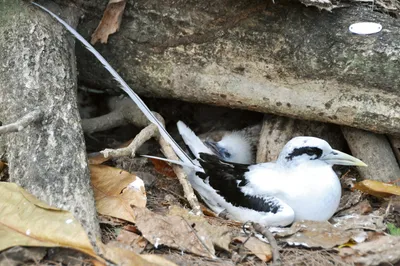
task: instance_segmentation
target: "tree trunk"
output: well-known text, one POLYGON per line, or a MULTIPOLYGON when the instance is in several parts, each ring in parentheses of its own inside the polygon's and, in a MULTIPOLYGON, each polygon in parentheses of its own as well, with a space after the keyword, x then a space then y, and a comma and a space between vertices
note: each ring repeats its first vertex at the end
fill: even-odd
MULTIPOLYGON (((351 126, 382 133, 400 134, 400 96, 398 84, 400 84, 400 36, 398 21, 387 14, 372 11, 370 7, 358 6, 336 9, 331 13, 305 7, 298 3, 285 1, 274 4, 264 0, 180 1, 153 1, 137 0, 134 4, 128 3, 124 15, 120 31, 110 37, 108 45, 96 45, 96 47, 122 75, 135 91, 143 95, 172 98, 252 110, 298 118, 351 126), (372 21, 381 23, 384 29, 376 35, 364 36, 351 34, 347 28, 355 21, 372 21)), ((118 89, 104 69, 82 46, 78 45, 78 65, 81 81, 93 86, 118 89)), ((100 14, 105 3, 101 1, 86 1, 82 7, 90 9, 79 31, 88 38, 99 22, 99 17, 91 14, 100 14), (100 9, 93 9, 97 3, 100 9)))
MULTIPOLYGON (((40 121, 29 126, 20 132, 7 134, 3 136, 6 145, 9 167, 10 180, 17 183, 34 195, 52 206, 71 211, 82 224, 92 241, 99 237, 99 229, 88 168, 83 135, 80 123, 80 118, 77 110, 76 91, 77 86, 74 47, 74 41, 65 31, 62 26, 56 23, 52 18, 35 7, 21 1, 9 0, 0 4, 0 80, 0 119, 4 125, 12 123, 33 110, 39 109, 43 111, 45 117, 40 121)), ((66 8, 62 13, 64 18, 72 25, 77 25, 79 14, 77 10, 66 8)), ((47 6, 54 10, 58 8, 49 2, 47 6)))

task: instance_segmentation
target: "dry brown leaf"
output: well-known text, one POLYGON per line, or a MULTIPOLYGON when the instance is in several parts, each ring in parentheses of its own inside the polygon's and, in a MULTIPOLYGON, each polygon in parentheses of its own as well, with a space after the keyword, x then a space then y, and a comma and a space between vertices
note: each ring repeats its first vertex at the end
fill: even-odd
POLYGON ((362 215, 355 213, 347 215, 332 218, 332 221, 335 227, 341 230, 346 231, 354 229, 362 229, 376 231, 381 232, 386 230, 386 226, 383 221, 385 219, 381 216, 372 214, 370 215, 362 215))
POLYGON ((173 169, 169 164, 164 161, 159 160, 157 159, 149 158, 152 163, 154 166, 156 171, 161 174, 168 177, 176 177, 176 175, 173 169))
POLYGON ((177 266, 177 265, 161 257, 155 255, 151 256, 147 256, 139 255, 134 252, 114 245, 114 242, 106 245, 102 244, 99 245, 102 251, 102 254, 108 259, 112 261, 118 265, 125 266, 129 266, 133 265, 138 266, 177 266))
POLYGON ((276 236, 284 238, 279 239, 286 242, 290 245, 299 245, 312 248, 315 247, 321 247, 327 249, 346 243, 352 238, 353 232, 343 230, 336 228, 326 221, 325 222, 309 221, 300 221, 295 223, 289 228, 281 228, 279 233, 276 234, 276 236))
POLYGON ((129 231, 125 230, 121 230, 117 237, 117 241, 125 244, 131 247, 135 253, 141 253, 147 245, 148 241, 144 238, 143 237, 129 231))
POLYGON ((146 207, 146 194, 143 181, 135 175, 120 169, 102 165, 90 165, 92 185, 94 189, 95 198, 97 211, 101 214, 118 218, 135 223, 135 215, 131 206, 142 207, 146 207))
POLYGON ((355 188, 371 195, 378 197, 389 197, 393 195, 400 195, 400 187, 395 185, 373 180, 365 180, 355 184, 354 187, 355 188))
POLYGON ((254 237, 249 237, 251 238, 246 241, 247 237, 237 237, 233 240, 243 243, 245 242, 244 246, 253 254, 258 257, 258 258, 264 262, 268 262, 272 259, 272 255, 271 246, 268 244, 254 237))
POLYGON ((136 225, 146 239, 157 248, 161 245, 163 245, 183 251, 210 258, 214 258, 215 252, 211 238, 203 228, 197 226, 197 222, 188 222, 185 218, 177 216, 161 215, 154 213, 144 208, 135 208, 136 216, 136 225))
POLYGON ((339 250, 339 254, 346 262, 350 263, 354 263, 358 265, 378 265, 385 264, 391 265, 397 263, 400 259, 400 237, 396 237, 387 235, 383 235, 370 241, 349 247, 343 248, 339 250))
POLYGON ((57 247, 65 247, 77 250, 96 258, 102 263, 102 259, 97 258, 92 246, 83 228, 70 212, 58 209, 50 206, 45 203, 40 201, 17 185, 13 183, 2 183, 0 185, 0 251, 15 246, 57 247))
POLYGON ((94 45, 98 40, 102 43, 107 43, 108 39, 108 36, 114 33, 119 29, 122 19, 123 12, 125 8, 126 0, 110 0, 108 4, 101 20, 98 26, 93 34, 92 33, 91 44, 94 45))
POLYGON ((145 259, 147 261, 154 264, 162 266, 177 266, 176 264, 160 256, 155 255, 151 254, 144 254, 140 256, 145 259))
POLYGON ((0 173, 3 171, 6 166, 6 163, 5 163, 1 161, 0 162, 0 173))
POLYGON ((171 206, 169 209, 169 215, 173 215, 182 217, 186 219, 190 223, 195 223, 197 229, 201 228, 211 239, 212 243, 217 247, 226 251, 230 252, 229 244, 231 243, 232 239, 232 229, 225 225, 210 224, 205 218, 201 216, 197 216, 192 214, 186 210, 177 206, 171 206))
POLYGON ((102 153, 99 153, 96 155, 88 158, 88 161, 90 165, 99 165, 105 162, 106 162, 111 159, 111 157, 105 158, 102 153))

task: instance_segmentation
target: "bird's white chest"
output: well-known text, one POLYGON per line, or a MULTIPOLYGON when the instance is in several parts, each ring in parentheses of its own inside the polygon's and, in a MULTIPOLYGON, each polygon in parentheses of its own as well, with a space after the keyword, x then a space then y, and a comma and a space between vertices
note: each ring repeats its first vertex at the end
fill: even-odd
POLYGON ((302 219, 320 221, 327 220, 335 213, 339 205, 341 194, 341 187, 339 179, 329 165, 318 165, 311 167, 306 166, 301 166, 292 171, 288 171, 288 182, 287 187, 279 197, 291 207, 292 207, 295 213, 295 220, 304 220, 302 219))

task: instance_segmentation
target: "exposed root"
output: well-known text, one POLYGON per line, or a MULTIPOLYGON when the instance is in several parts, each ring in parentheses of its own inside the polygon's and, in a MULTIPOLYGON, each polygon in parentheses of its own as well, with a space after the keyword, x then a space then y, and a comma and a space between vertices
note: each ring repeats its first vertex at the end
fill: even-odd
MULTIPOLYGON (((267 227, 260 225, 262 224, 257 223, 253 223, 253 227, 255 230, 257 232, 261 234, 265 237, 266 237, 268 241, 271 246, 272 253, 273 257, 273 264, 271 265, 278 266, 282 265, 282 259, 281 259, 279 251, 280 249, 274 237, 267 227)), ((286 265, 288 264, 283 264, 286 265)))
POLYGON ((1 126, 0 127, 0 134, 2 134, 14 132, 18 132, 22 130, 27 126, 41 119, 44 113, 40 110, 35 110, 30 112, 26 115, 19 119, 15 122, 7 125, 1 126))

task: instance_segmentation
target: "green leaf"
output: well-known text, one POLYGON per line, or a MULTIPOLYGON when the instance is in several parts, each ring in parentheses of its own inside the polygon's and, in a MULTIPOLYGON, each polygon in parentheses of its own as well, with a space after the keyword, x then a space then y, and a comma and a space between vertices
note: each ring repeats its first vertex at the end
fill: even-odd
POLYGON ((390 235, 396 236, 400 236, 400 228, 396 227, 393 223, 388 223, 387 226, 388 231, 390 235))

